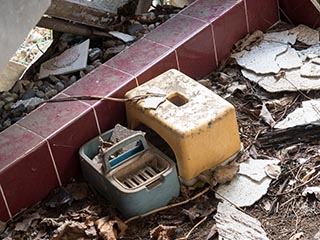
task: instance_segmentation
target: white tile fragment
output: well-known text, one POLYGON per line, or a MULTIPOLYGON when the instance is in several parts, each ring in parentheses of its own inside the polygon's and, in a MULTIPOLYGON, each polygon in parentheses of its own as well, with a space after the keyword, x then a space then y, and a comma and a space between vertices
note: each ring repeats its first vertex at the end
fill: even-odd
POLYGON ((127 42, 125 43, 133 41, 136 38, 132 36, 131 35, 116 31, 109 31, 109 34, 123 41, 123 42, 127 42))
POLYGON ((300 90, 304 91, 311 90, 320 90, 320 78, 309 78, 301 76, 301 72, 300 69, 294 69, 286 71, 285 76, 276 81, 274 74, 259 75, 245 69, 242 69, 241 71, 244 77, 256 83, 263 88, 269 92, 295 91, 300 90))
POLYGON ((302 61, 306 61, 307 59, 308 58, 313 59, 311 58, 320 57, 320 44, 315 44, 304 50, 298 51, 297 52, 302 61))
POLYGON ((304 101, 302 103, 302 107, 298 108, 291 113, 283 120, 277 123, 274 127, 280 129, 285 129, 291 127, 313 123, 319 121, 320 121, 320 99, 316 99, 312 100, 304 101))
POLYGON ((216 222, 218 234, 219 234, 219 240, 235 240, 233 239, 242 240, 269 240, 266 233, 261 226, 261 223, 256 219, 238 210, 233 206, 226 202, 218 203, 217 212, 214 218, 216 222))
POLYGON ((276 62, 276 56, 286 51, 287 49, 287 45, 281 43, 273 42, 262 41, 259 45, 255 46, 249 51, 245 50, 239 53, 233 54, 233 56, 236 60, 239 65, 243 67, 256 73, 262 74, 273 73, 278 73, 280 70, 280 68, 276 62))
POLYGON ((306 62, 301 68, 301 76, 303 77, 307 77, 311 78, 318 77, 319 79, 320 75, 320 65, 312 62, 306 62))
POLYGON ((293 48, 289 47, 288 47, 287 51, 283 53, 276 57, 276 62, 281 69, 292 69, 301 67, 303 65, 302 61, 295 50, 293 48))
POLYGON ((275 32, 269 33, 264 34, 264 40, 267 41, 280 42, 286 44, 288 43, 292 45, 296 42, 297 37, 297 33, 292 33, 288 31, 290 30, 286 30, 286 31, 279 32, 275 32))
POLYGON ((297 40, 304 43, 308 45, 312 45, 320 43, 319 42, 319 31, 316 30, 304 25, 301 24, 296 27, 290 30, 291 33, 293 33, 297 34, 297 40))
POLYGON ((68 49, 65 51, 60 55, 49 60, 42 64, 40 68, 39 79, 42 79, 49 76, 50 75, 56 75, 65 74, 85 69, 87 65, 87 60, 90 40, 89 39, 84 42, 78 45, 68 49))
POLYGON ((318 57, 314 58, 312 58, 311 62, 316 64, 320 65, 320 58, 318 57))
POLYGON ((265 167, 270 164, 278 164, 280 160, 255 160, 251 159, 247 162, 240 164, 239 172, 236 176, 230 183, 226 184, 222 184, 218 186, 216 197, 220 199, 226 199, 230 201, 240 207, 251 206, 263 196, 267 193, 270 184, 272 180, 270 177, 268 177, 265 171, 265 167))

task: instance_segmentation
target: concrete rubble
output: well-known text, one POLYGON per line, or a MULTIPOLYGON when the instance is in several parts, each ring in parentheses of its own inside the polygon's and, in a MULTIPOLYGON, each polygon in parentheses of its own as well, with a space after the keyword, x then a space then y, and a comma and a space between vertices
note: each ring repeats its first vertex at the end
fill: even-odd
POLYGON ((256 42, 248 41, 249 37, 244 42, 250 45, 238 48, 239 52, 234 53, 232 56, 241 67, 243 76, 256 83, 269 92, 272 92, 316 90, 320 89, 320 55, 319 32, 304 25, 300 25, 287 31, 267 33, 262 36, 260 31, 253 33, 251 39, 256 39, 256 42), (298 41, 310 47, 303 50, 297 50, 292 46, 298 41))
POLYGON ((239 171, 235 178, 231 182, 227 184, 222 184, 218 186, 216 197, 220 199, 226 199, 236 205, 240 207, 251 206, 263 196, 267 193, 268 188, 273 178, 277 178, 280 173, 280 169, 276 167, 272 167, 272 171, 268 165, 277 165, 280 161, 276 159, 271 160, 267 159, 249 159, 249 161, 241 163, 239 167, 239 171), (268 176, 271 174, 272 178, 268 176), (276 171, 279 174, 275 174, 276 171), (267 174, 268 169, 269 173, 267 174))
POLYGON ((238 210, 233 206, 228 203, 224 202, 218 204, 217 213, 214 218, 216 221, 217 230, 219 234, 219 240, 232 240, 236 239, 241 240, 269 240, 266 233, 261 226, 261 223, 257 219, 253 218, 246 214, 238 210))

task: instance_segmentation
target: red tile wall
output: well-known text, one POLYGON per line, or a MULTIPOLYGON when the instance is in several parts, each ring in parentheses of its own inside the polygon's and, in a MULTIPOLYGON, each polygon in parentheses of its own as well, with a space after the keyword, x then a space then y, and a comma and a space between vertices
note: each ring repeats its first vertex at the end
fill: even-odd
MULTIPOLYGON (((249 32, 259 29, 264 30, 276 22, 278 18, 277 0, 196 0, 190 6, 149 34, 83 78, 60 94, 55 98, 82 95, 97 95, 103 97, 109 96, 122 98, 127 91, 149 80, 167 70, 173 68, 177 69, 194 78, 201 78, 213 71, 217 65, 227 58, 234 43, 249 32)), ((111 128, 117 123, 126 124, 124 103, 94 100, 90 101, 65 102, 61 103, 48 103, 38 108, 16 124, 0 133, 0 220, 4 221, 13 216, 23 209, 44 198, 51 189, 68 181, 79 173, 79 166, 78 149, 91 138, 111 128)))

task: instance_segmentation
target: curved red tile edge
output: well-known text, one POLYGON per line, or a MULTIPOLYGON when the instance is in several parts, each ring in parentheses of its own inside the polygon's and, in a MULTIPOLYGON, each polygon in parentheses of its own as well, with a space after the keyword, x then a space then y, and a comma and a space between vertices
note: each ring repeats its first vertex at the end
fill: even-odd
MULTIPOLYGON (((147 81, 169 69, 174 68, 194 78, 204 77, 215 69, 217 65, 227 57, 234 42, 255 29, 265 29, 278 21, 278 0, 259 1, 253 0, 197 0, 174 17, 133 45, 84 77, 61 93, 57 97, 62 97, 80 95, 91 95, 123 97, 125 92, 147 81), (250 12, 257 9, 264 9, 259 15, 250 12)), ((111 128, 117 123, 126 124, 125 112, 123 103, 103 101, 80 101, 63 103, 47 103, 35 110, 22 120, 0 133, 0 220, 5 221, 11 218, 25 208, 43 199, 52 188, 65 183, 79 174, 78 148, 93 137, 111 128)))

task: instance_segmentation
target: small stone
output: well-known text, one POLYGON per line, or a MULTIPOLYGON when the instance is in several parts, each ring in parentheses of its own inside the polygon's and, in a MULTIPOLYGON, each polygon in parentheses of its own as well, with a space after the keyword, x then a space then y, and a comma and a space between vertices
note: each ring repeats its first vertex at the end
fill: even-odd
POLYGON ((22 81, 17 81, 11 90, 11 92, 19 94, 24 90, 23 87, 22 83, 20 82, 22 81))
POLYGON ((45 93, 43 91, 39 90, 37 91, 36 92, 36 97, 43 98, 45 97, 45 93))
POLYGON ((24 105, 22 104, 17 107, 13 109, 12 109, 10 114, 11 118, 20 117, 26 109, 24 105))
POLYGON ((11 102, 7 103, 7 104, 3 106, 3 109, 7 111, 11 110, 11 106, 15 103, 12 102, 11 102))
POLYGON ((89 49, 88 56, 90 62, 92 62, 100 57, 101 57, 102 53, 102 50, 99 48, 91 48, 93 49, 89 49))
POLYGON ((21 119, 22 119, 22 116, 18 116, 20 117, 13 117, 11 120, 12 124, 16 123, 17 122, 21 119))
POLYGON ((128 33, 129 34, 133 36, 137 36, 140 31, 144 30, 144 28, 141 24, 137 23, 136 23, 134 24, 133 24, 129 26, 127 31, 128 33))
POLYGON ((69 81, 73 83, 77 81, 77 77, 74 75, 72 75, 69 80, 69 81))
POLYGON ((4 99, 5 104, 6 103, 10 103, 15 101, 17 99, 13 98, 15 97, 9 96, 5 98, 4 99))
POLYGON ((22 94, 21 99, 24 100, 34 97, 35 97, 35 90, 31 88, 29 89, 22 94))
POLYGON ((36 82, 36 86, 39 87, 43 85, 43 81, 39 80, 41 81, 36 82))
POLYGON ((9 118, 5 120, 2 125, 3 125, 4 128, 6 128, 10 126, 11 126, 12 123, 10 118, 9 118))
POLYGON ((48 76, 50 77, 48 77, 51 82, 55 84, 58 82, 60 82, 60 79, 55 76, 51 75, 48 76))
POLYGON ((59 92, 63 90, 65 87, 63 83, 61 82, 57 82, 59 83, 56 83, 55 87, 58 92, 59 90, 59 92))
POLYGON ((92 61, 92 65, 96 68, 102 64, 100 59, 95 60, 93 63, 92 61))
POLYGON ((4 101, 0 101, 0 109, 3 108, 3 107, 6 103, 4 101))
POLYGON ((86 75, 84 71, 80 71, 79 74, 81 78, 85 76, 86 75))
POLYGON ((150 31, 154 29, 155 29, 155 24, 150 24, 148 27, 148 28, 150 31))
POLYGON ((52 89, 48 91, 45 93, 45 96, 49 99, 56 95, 58 92, 56 89, 52 89))
POLYGON ((87 74, 96 68, 92 65, 87 65, 86 69, 85 70, 86 75, 87 74))

